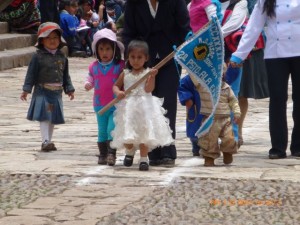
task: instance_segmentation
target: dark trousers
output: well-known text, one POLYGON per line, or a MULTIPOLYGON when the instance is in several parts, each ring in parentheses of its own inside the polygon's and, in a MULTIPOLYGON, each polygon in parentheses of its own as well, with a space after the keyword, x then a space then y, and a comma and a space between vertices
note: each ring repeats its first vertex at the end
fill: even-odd
POLYGON ((266 64, 268 76, 268 82, 270 94, 269 113, 269 126, 272 148, 284 152, 286 151, 288 144, 288 135, 287 112, 288 88, 288 81, 291 74, 292 90, 293 110, 292 114, 294 125, 291 136, 291 142, 290 149, 292 153, 300 152, 300 57, 291 57, 289 58, 266 59, 266 64))
POLYGON ((58 4, 58 0, 39 0, 39 8, 41 15, 41 23, 48 22, 54 22, 58 24, 59 24, 59 15, 58 4))
MULTIPOLYGON (((160 69, 156 77, 155 90, 154 88, 153 95, 164 99, 163 107, 168 111, 165 116, 169 119, 170 125, 171 130, 173 131, 172 135, 175 140, 176 136, 176 125, 177 103, 177 92, 179 84, 180 74, 181 71, 179 71, 173 62, 169 63, 160 69)), ((161 148, 157 148, 153 150, 149 154, 149 160, 158 160, 166 158, 176 159, 177 155, 175 145, 166 146, 161 148)))

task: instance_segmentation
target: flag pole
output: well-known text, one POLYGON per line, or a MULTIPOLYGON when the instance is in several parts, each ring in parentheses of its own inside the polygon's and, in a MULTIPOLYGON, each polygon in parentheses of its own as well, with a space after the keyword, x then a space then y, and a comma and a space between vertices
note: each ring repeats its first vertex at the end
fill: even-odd
MULTIPOLYGON (((151 72, 149 72, 142 77, 136 82, 132 85, 126 90, 125 91, 125 96, 127 95, 140 84, 147 79, 151 72)), ((157 64, 152 68, 155 69, 159 69, 163 66, 170 60, 174 57, 175 53, 175 51, 173 51, 157 64)), ((97 112, 101 115, 109 109, 118 102, 120 101, 120 100, 116 98, 114 99, 106 105, 100 110, 97 112)))

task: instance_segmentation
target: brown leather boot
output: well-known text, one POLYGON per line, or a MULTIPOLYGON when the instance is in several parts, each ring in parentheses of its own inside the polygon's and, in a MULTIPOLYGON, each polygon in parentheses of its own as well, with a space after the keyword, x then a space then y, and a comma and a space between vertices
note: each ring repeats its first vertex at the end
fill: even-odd
POLYGON ((98 144, 99 153, 100 153, 98 157, 98 164, 102 165, 106 165, 107 163, 107 154, 108 152, 107 147, 107 143, 105 142, 100 142, 96 143, 98 144))
POLYGON ((232 163, 233 161, 233 159, 232 154, 228 153, 224 153, 223 151, 223 160, 224 164, 226 164, 227 165, 232 163))
POLYGON ((107 147, 108 151, 107 158, 107 164, 110 166, 114 166, 116 162, 116 149, 112 149, 110 146, 110 142, 112 141, 107 141, 107 147))
POLYGON ((205 163, 204 161, 204 166, 208 167, 212 167, 215 166, 214 161, 214 159, 209 157, 204 157, 205 163))

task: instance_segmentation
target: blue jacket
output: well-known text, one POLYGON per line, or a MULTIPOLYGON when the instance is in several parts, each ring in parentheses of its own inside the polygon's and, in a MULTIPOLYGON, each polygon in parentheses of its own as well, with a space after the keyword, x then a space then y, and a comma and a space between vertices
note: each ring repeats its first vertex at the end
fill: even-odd
POLYGON ((201 102, 199 93, 196 88, 189 75, 184 76, 180 81, 180 85, 178 90, 178 94, 179 100, 182 105, 185 105, 186 101, 190 99, 193 101, 194 105, 189 109, 187 113, 186 124, 186 131, 187 137, 191 138, 195 137, 195 134, 200 127, 202 121, 202 117, 203 117, 200 113, 201 102))
POLYGON ((60 26, 63 31, 63 37, 65 38, 72 37, 76 36, 76 30, 79 26, 80 23, 78 19, 74 14, 74 16, 68 13, 67 11, 63 10, 60 14, 60 26))

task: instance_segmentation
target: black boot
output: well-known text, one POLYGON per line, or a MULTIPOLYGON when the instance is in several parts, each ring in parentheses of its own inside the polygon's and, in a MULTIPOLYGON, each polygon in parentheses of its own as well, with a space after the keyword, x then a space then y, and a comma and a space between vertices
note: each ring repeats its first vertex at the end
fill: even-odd
POLYGON ((114 166, 116 162, 116 149, 112 149, 110 146, 110 142, 112 141, 107 141, 107 147, 108 151, 107 158, 107 164, 110 166, 114 166))
POLYGON ((97 145, 98 143, 99 154, 100 152, 98 159, 98 164, 102 165, 106 165, 107 163, 107 153, 108 155, 107 143, 105 142, 98 142, 97 145))

